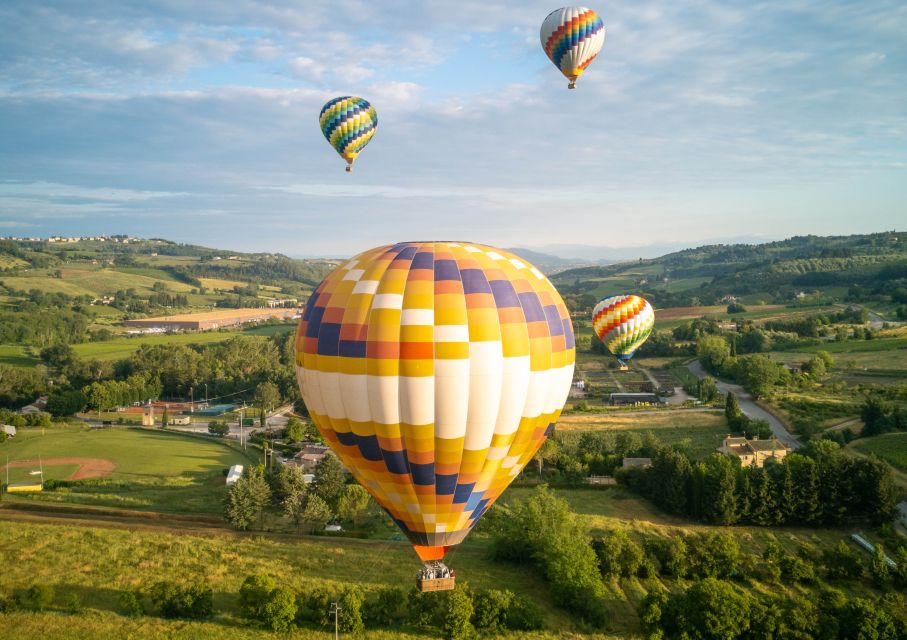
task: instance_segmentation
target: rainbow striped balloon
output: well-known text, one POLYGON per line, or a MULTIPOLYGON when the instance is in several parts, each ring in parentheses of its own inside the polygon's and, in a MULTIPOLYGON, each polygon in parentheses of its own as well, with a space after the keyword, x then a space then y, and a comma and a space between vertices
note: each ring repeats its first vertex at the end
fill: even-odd
POLYGON ((575 349, 571 320, 562 299, 547 278, 532 265, 504 251, 476 244, 457 242, 406 242, 368 250, 336 269, 320 283, 308 301, 297 332, 296 366, 302 396, 317 428, 346 467, 391 516, 424 561, 442 559, 448 547, 460 543, 482 515, 529 462, 557 421, 573 380, 575 349))
POLYGON ((322 107, 319 118, 321 130, 328 141, 347 163, 346 171, 351 171, 354 160, 375 134, 378 122, 377 114, 373 106, 367 101, 359 97, 345 96, 332 99, 322 107))
POLYGON ((647 300, 635 295, 621 295, 607 298, 599 302, 594 308, 592 316, 593 329, 596 334, 621 363, 625 363, 646 340, 653 330, 655 318, 653 309, 647 300))
POLYGON ((574 90, 577 79, 600 52, 605 39, 605 28, 601 19, 594 10, 584 7, 571 6, 558 9, 549 14, 543 22, 540 32, 541 43, 548 57, 570 81, 568 87, 574 90))

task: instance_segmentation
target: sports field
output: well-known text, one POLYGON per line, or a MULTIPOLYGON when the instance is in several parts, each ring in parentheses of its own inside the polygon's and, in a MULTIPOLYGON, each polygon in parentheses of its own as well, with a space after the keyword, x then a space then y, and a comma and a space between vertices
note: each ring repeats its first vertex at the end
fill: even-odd
POLYGON ((127 429, 121 428, 97 430, 74 428, 45 430, 22 428, 16 437, 0 445, 0 464, 21 462, 10 470, 10 481, 33 479, 32 472, 38 469, 40 459, 50 461, 45 466, 45 479, 67 479, 74 475, 78 480, 80 467, 103 468, 104 472, 89 474, 97 477, 83 480, 76 486, 61 488, 21 499, 170 512, 218 514, 222 512, 222 500, 226 491, 223 471, 233 464, 249 464, 250 458, 218 441, 146 429, 127 429))

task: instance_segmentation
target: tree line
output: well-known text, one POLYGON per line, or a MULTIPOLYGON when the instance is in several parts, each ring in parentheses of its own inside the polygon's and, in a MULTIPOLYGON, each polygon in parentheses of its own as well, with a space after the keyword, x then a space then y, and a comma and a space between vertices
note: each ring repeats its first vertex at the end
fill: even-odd
POLYGON ((618 473, 618 480, 632 488, 667 512, 691 517, 709 523, 724 525, 743 523, 763 526, 789 524, 812 525, 834 525, 862 521, 878 524, 890 521, 894 514, 895 494, 890 467, 876 458, 855 458, 844 455, 837 443, 827 440, 816 440, 806 446, 802 453, 791 453, 778 462, 768 461, 762 469, 754 466, 741 467, 739 460, 715 453, 702 462, 692 462, 683 452, 663 448, 654 458, 651 467, 626 469, 618 473))

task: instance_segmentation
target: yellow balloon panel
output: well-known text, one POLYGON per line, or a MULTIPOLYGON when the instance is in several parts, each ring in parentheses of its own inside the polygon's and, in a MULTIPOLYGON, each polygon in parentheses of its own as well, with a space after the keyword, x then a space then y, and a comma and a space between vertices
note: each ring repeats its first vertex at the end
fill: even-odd
POLYGON ((444 547, 458 543, 534 455, 560 414, 572 380, 575 352, 572 324, 562 299, 546 277, 523 259, 498 249, 475 244, 452 242, 412 242, 380 247, 361 254, 332 272, 316 289, 306 307, 297 333, 296 358, 301 394, 317 427, 345 465, 393 518, 415 546, 444 547))

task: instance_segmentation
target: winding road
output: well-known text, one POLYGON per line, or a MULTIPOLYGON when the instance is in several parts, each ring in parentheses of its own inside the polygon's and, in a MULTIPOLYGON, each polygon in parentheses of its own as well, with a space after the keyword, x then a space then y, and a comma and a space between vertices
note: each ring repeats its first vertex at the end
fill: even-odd
MULTIPOLYGON (((757 405, 751 395, 739 385, 722 381, 713 377, 718 388, 724 394, 731 392, 737 397, 738 403, 743 414, 752 419, 765 420, 769 425, 774 436, 782 443, 794 450, 800 447, 801 443, 787 430, 785 426, 776 416, 757 405)), ((697 359, 687 365, 688 370, 700 379, 709 375, 697 359)))

